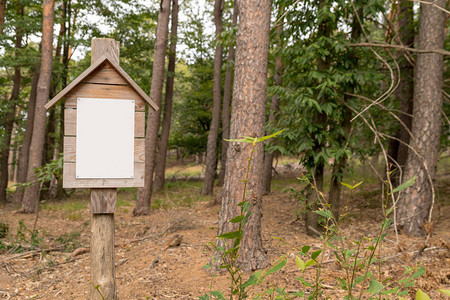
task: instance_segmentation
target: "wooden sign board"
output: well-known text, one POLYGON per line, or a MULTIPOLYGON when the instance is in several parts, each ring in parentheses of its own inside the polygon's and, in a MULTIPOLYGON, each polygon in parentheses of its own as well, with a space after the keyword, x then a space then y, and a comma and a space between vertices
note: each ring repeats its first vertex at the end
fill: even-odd
POLYGON ((145 103, 149 104, 152 109, 159 109, 150 99, 112 58, 104 56, 94 63, 46 105, 47 109, 55 105, 60 99, 65 98, 64 108, 64 151, 63 188, 99 188, 144 187, 145 159, 145 103))

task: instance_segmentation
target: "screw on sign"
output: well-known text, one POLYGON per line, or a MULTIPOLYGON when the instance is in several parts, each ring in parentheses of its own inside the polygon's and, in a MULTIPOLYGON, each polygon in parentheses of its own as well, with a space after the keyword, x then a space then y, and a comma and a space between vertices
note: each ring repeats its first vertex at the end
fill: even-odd
POLYGON ((156 105, 119 65, 119 43, 112 39, 94 39, 91 41, 92 53, 91 66, 46 104, 44 108, 49 109, 61 100, 65 98, 63 188, 90 188, 91 200, 91 246, 90 250, 91 282, 90 299, 116 299, 115 269, 114 260, 114 216, 118 187, 144 187, 145 151, 145 104, 155 110, 159 109, 156 105))

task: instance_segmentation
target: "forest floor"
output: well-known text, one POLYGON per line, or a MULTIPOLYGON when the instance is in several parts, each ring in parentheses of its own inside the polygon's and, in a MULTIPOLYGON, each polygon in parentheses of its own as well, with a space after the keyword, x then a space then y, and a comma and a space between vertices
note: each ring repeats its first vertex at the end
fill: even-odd
MULTIPOLYGON (((201 181, 170 181, 163 192, 158 193, 153 201, 153 211, 149 216, 133 217, 131 213, 134 205, 136 191, 132 189, 119 189, 117 207, 115 217, 115 249, 116 279, 118 299, 194 299, 210 290, 220 290, 228 294, 230 278, 226 273, 218 274, 214 277, 202 267, 208 263, 212 255, 212 248, 207 244, 215 241, 220 206, 211 204, 211 197, 200 197, 201 181), (182 240, 175 246, 170 245, 173 239, 182 240)), ((11 203, 0 209, 0 224, 8 224, 9 230, 0 241, 10 249, 0 250, 0 299, 88 299, 90 287, 89 247, 90 231, 89 195, 87 190, 78 190, 68 199, 42 202, 36 225, 39 234, 33 239, 29 237, 37 216, 17 214, 18 204, 11 203)), ((392 228, 384 243, 381 255, 384 259, 381 265, 382 278, 404 278, 405 266, 426 268, 425 274, 417 280, 410 294, 412 299, 418 287, 428 293, 432 299, 447 299, 436 290, 450 288, 450 175, 447 163, 447 168, 438 168, 437 187, 439 194, 439 205, 435 205, 432 234, 425 248, 425 238, 400 235, 398 245, 392 228)), ((269 259, 274 264, 283 254, 289 259, 287 265, 275 275, 270 276, 252 292, 257 292, 273 287, 282 287, 289 291, 297 291, 301 288, 307 292, 296 278, 303 276, 310 281, 315 273, 315 268, 310 266, 302 276, 295 262, 295 257, 302 246, 309 245, 314 249, 322 248, 322 240, 306 236, 301 217, 299 200, 285 188, 301 189, 296 178, 301 171, 294 167, 280 166, 272 186, 272 192, 263 198, 262 240, 269 259), (273 237, 281 238, 287 243, 282 243, 273 237)), ((368 237, 374 237, 382 220, 380 186, 376 180, 366 175, 367 166, 358 166, 352 177, 366 181, 351 195, 345 190, 343 199, 349 208, 349 212, 340 225, 348 241, 358 239, 363 234, 368 237)), ((325 296, 335 299, 342 299, 345 292, 338 285, 337 277, 344 274, 334 256, 327 250, 324 257, 322 275, 325 296)), ((215 188, 215 198, 220 192, 220 188, 215 188)))

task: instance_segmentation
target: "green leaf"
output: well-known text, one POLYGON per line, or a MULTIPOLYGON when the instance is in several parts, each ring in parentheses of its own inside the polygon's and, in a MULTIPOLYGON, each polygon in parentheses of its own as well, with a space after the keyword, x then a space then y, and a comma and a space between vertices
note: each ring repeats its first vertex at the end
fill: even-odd
POLYGON ((286 129, 282 129, 284 130, 281 130, 273 134, 266 136, 261 137, 257 139, 257 142, 260 142, 274 137, 278 135, 284 131, 286 129))
POLYGON ((224 139, 225 141, 230 142, 238 142, 249 143, 253 143, 253 139, 245 138, 241 138, 243 139, 224 139))
POLYGON ((424 292, 420 289, 419 289, 416 294, 416 300, 431 300, 431 298, 424 292))
POLYGON ((221 293, 223 292, 217 291, 211 291, 210 294, 215 297, 217 298, 215 299, 221 300, 225 300, 225 298, 223 294, 221 293))
POLYGON ((352 185, 342 182, 340 182, 342 185, 348 188, 353 191, 355 189, 364 182, 362 181, 360 181, 360 182, 352 186, 352 185))
POLYGON ((228 222, 232 223, 240 223, 244 218, 244 216, 240 215, 235 217, 228 222))
POLYGON ((363 181, 358 182, 360 183, 355 184, 352 188, 352 190, 356 189, 357 187, 363 183, 363 181))
POLYGON ((348 286, 347 282, 343 279, 339 277, 337 277, 338 280, 340 285, 344 290, 348 290, 348 286))
POLYGON ((325 217, 329 219, 332 219, 333 217, 332 212, 329 210, 317 210, 313 212, 315 212, 315 213, 325 217))
POLYGON ((262 271, 260 270, 252 274, 251 275, 249 278, 243 285, 244 288, 247 287, 251 286, 256 285, 261 277, 262 273, 262 271))
POLYGON ((413 176, 413 177, 406 181, 402 184, 396 188, 392 190, 390 194, 401 191, 407 188, 415 183, 415 178, 416 180, 417 176, 413 176))
POLYGON ((443 293, 448 296, 450 296, 450 290, 444 289, 438 289, 439 292, 443 293))
POLYGON ((304 254, 307 254, 311 247, 309 246, 304 246, 301 248, 301 252, 304 254))
POLYGON ((308 260, 305 264, 305 268, 312 265, 316 264, 316 261, 312 259, 308 260))
POLYGON ((225 239, 232 239, 237 238, 242 236, 242 231, 238 230, 237 231, 224 233, 224 234, 219 235, 218 238, 225 239))
POLYGON ((204 296, 199 296, 199 300, 209 300, 210 299, 208 295, 206 294, 202 295, 204 296))
POLYGON ((354 283, 354 287, 355 286, 361 282, 363 281, 364 277, 362 274, 361 276, 359 276, 355 279, 354 283))
POLYGON ((317 250, 313 252, 312 251, 311 258, 314 260, 316 260, 318 256, 319 256, 322 251, 320 248, 319 250, 317 250))
POLYGON ((305 262, 298 256, 296 256, 295 261, 297 265, 300 270, 304 271, 306 267, 305 266, 305 262))
POLYGON ((383 284, 373 279, 372 278, 369 284, 369 288, 368 291, 373 297, 373 295, 377 295, 383 288, 383 284))
POLYGON ((409 278, 411 279, 415 279, 421 276, 425 273, 425 266, 424 268, 423 266, 419 268, 418 271, 417 271, 409 278))
POLYGON ((282 260, 279 264, 278 264, 273 267, 266 272, 264 276, 266 276, 274 273, 280 270, 286 265, 287 261, 287 259, 282 260))
POLYGON ((340 182, 341 184, 342 185, 350 189, 352 189, 352 186, 346 183, 342 182, 340 182))

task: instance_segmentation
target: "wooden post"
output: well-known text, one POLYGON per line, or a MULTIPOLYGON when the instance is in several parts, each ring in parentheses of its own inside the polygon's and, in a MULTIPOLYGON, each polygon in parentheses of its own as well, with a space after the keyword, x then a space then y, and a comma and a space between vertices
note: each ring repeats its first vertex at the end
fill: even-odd
MULTIPOLYGON (((114 213, 116 205, 116 197, 117 193, 116 188, 110 188, 106 189, 98 188, 91 188, 91 239, 90 256, 91 277, 90 300, 102 300, 100 299, 110 300, 116 299, 115 267, 114 256, 114 213)), ((93 39, 91 42, 91 65, 103 56, 106 55, 116 62, 119 63, 119 43, 111 39, 93 39)))

